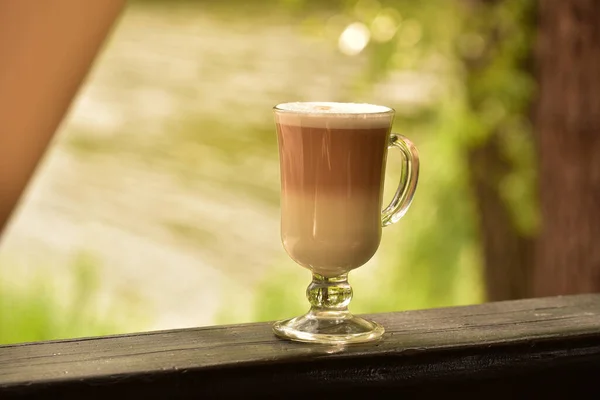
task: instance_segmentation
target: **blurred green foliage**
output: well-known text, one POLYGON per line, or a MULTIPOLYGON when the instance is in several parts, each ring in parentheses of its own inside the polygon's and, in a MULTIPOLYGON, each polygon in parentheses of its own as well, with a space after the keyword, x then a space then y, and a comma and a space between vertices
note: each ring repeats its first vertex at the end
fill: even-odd
MULTIPOLYGON (((379 312, 474 303, 484 300, 484 288, 481 279, 482 263, 477 218, 468 177, 467 153, 470 147, 485 140, 493 131, 500 132, 502 148, 513 167, 509 178, 501 183, 501 191, 520 229, 531 234, 537 225, 535 194, 535 153, 528 112, 535 85, 525 64, 530 56, 534 25, 531 19, 534 1, 528 0, 508 0, 492 2, 435 0, 419 2, 398 0, 394 1, 359 0, 344 2, 335 18, 338 24, 331 41, 349 24, 357 21, 370 29, 372 39, 365 51, 368 55, 368 67, 361 81, 351 83, 355 89, 350 100, 370 98, 374 87, 392 73, 416 71, 440 78, 434 94, 436 100, 425 106, 398 113, 394 129, 412 138, 420 150, 422 166, 420 181, 412 208, 397 227, 386 229, 380 251, 384 256, 376 260, 382 266, 368 273, 366 267, 349 274, 357 295, 350 308, 357 312, 379 312), (377 31, 384 22, 391 26, 392 34, 380 34, 384 39, 377 41, 377 31), (472 67, 470 63, 481 63, 483 68, 472 67)), ((283 274, 279 277, 270 277, 258 291, 254 320, 270 320, 299 314, 308 307, 301 290, 308 282, 290 284, 290 278, 283 274)), ((313 34, 325 35, 323 24, 311 24, 313 34)), ((387 169, 395 168, 392 162, 387 169)))
MULTIPOLYGON (((510 205, 517 225, 525 232, 534 232, 537 226, 534 145, 528 120, 528 109, 535 86, 524 66, 530 54, 533 26, 530 16, 533 0, 507 0, 488 2, 452 0, 352 0, 320 1, 316 0, 214 1, 168 1, 169 9, 191 4, 224 21, 239 17, 292 25, 307 36, 337 44, 342 32, 356 22, 369 31, 368 46, 357 56, 365 63, 364 73, 348 83, 341 101, 363 101, 388 104, 398 110, 393 130, 411 138, 419 148, 422 166, 419 186, 411 209, 400 223, 385 229, 379 252, 368 265, 349 274, 356 295, 351 307, 354 312, 379 312, 474 303, 484 300, 481 254, 476 211, 468 178, 469 166, 466 155, 470 147, 482 142, 493 132, 501 132, 502 148, 513 167, 506 181, 501 182, 505 201, 510 205), (407 94, 387 85, 388 77, 400 75, 409 82, 415 79, 428 84, 417 89, 419 101, 403 100, 407 94)), ((94 155, 135 155, 157 170, 170 173, 185 186, 201 181, 223 186, 233 193, 242 193, 275 209, 280 197, 271 166, 278 157, 272 120, 261 123, 231 120, 225 126, 222 120, 187 115, 185 119, 170 120, 152 140, 140 140, 136 135, 72 135, 66 140, 69 148, 92 163, 94 155), (224 160, 235 167, 225 172, 214 168, 215 160, 224 160), (257 159, 248 164, 249 153, 257 159)), ((99 265, 84 258, 74 261, 74 296, 64 304, 46 280, 35 281, 28 289, 16 288, 0 280, 0 343, 7 343, 113 333, 142 325, 141 320, 116 318, 136 309, 126 302, 100 318, 95 310, 94 295, 98 290, 99 265)), ((286 259, 264 261, 283 265, 257 286, 250 316, 236 305, 240 298, 224 296, 217 323, 270 320, 299 314, 308 308, 304 293, 311 275, 286 259)), ((216 241, 211 232, 196 226, 167 221, 163 223, 177 239, 209 247, 216 241)), ((385 199, 389 199, 397 176, 397 159, 390 155, 385 199)), ((157 16, 165 6, 164 0, 133 0, 133 7, 157 7, 157 16)), ((220 66, 206 66, 204 79, 213 79, 220 66)), ((239 68, 246 67, 240 58, 239 68)))
MULTIPOLYGON (((67 282, 58 282, 41 275, 24 285, 7 279, 10 270, 6 264, 0 271, 0 344, 5 344, 111 334, 117 332, 124 320, 122 310, 131 309, 132 304, 125 302, 118 308, 114 306, 116 298, 111 301, 111 305, 105 313, 99 313, 96 294, 98 293, 100 280, 98 275, 100 271, 96 262, 92 257, 82 254, 75 258, 71 267, 73 282, 69 283, 72 289, 68 298, 58 295, 64 293, 67 282)), ((142 319, 138 317, 137 322, 141 326, 142 319)))
POLYGON ((93 293, 97 291, 97 268, 88 257, 83 256, 73 262, 74 296, 67 304, 61 304, 56 294, 57 290, 47 278, 40 276, 24 288, 14 283, 9 283, 7 278, 9 269, 5 267, 1 270, 0 281, 0 344, 4 344, 74 337, 96 334, 108 334, 114 332, 116 326, 107 319, 103 321, 96 319, 92 303, 93 293))

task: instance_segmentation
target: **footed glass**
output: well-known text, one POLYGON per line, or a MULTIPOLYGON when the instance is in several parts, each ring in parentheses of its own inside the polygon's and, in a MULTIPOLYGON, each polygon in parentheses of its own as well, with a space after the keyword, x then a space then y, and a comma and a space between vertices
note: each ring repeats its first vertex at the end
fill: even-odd
POLYGON ((273 331, 278 337, 295 341, 328 344, 348 344, 378 340, 384 334, 384 326, 354 315, 347 309, 352 299, 352 288, 348 282, 348 272, 366 263, 375 253, 380 243, 382 227, 397 223, 410 207, 417 185, 419 170, 419 156, 416 148, 405 136, 390 134, 395 110, 388 107, 368 104, 321 102, 280 103, 274 109, 278 138, 281 173, 281 235, 284 248, 295 262, 312 271, 312 281, 305 292, 311 308, 305 315, 273 323, 273 331), (390 204, 382 210, 383 187, 388 149, 398 149, 402 157, 402 171, 400 181, 390 204))

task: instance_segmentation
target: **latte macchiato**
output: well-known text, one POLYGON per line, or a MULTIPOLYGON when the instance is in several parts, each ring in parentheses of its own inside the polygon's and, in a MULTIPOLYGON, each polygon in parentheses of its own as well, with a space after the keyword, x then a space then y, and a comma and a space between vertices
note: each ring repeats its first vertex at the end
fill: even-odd
POLYGON ((377 323, 351 314, 348 308, 352 297, 352 289, 348 281, 348 272, 365 264, 375 253, 380 243, 382 228, 398 222, 410 207, 416 189, 419 172, 419 158, 417 149, 411 141, 402 135, 390 133, 394 112, 391 108, 367 104, 322 102, 282 103, 274 107, 278 138, 281 172, 281 234, 284 247, 293 260, 312 271, 312 281, 305 292, 311 308, 306 314, 273 323, 273 332, 279 337, 296 341, 329 344, 361 343, 377 340, 384 334, 384 328, 377 323), (389 205, 382 210, 383 183, 388 149, 398 150, 403 160, 401 178, 389 205))
POLYGON ((374 255, 380 243, 382 226, 381 218, 382 198, 388 142, 393 115, 390 108, 366 104, 342 103, 288 103, 279 105, 276 109, 276 120, 280 155, 281 177, 281 232, 284 248, 297 263, 323 276, 338 276, 363 265, 374 255))

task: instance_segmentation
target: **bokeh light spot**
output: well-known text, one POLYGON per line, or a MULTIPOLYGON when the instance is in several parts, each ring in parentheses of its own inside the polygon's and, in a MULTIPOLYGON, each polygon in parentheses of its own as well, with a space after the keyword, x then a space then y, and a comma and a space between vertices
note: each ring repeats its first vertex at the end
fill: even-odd
POLYGON ((341 52, 347 55, 356 55, 363 51, 369 42, 370 40, 370 31, 362 22, 354 22, 346 27, 339 38, 338 44, 341 52))

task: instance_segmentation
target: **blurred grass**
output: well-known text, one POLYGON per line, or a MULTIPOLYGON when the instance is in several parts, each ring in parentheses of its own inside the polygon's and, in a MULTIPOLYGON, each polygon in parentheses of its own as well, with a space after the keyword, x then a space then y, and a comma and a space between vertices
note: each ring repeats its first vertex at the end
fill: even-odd
POLYGON ((101 310, 98 297, 100 280, 98 263, 88 254, 81 254, 74 259, 70 269, 73 280, 70 285, 69 296, 64 297, 65 281, 59 282, 41 274, 25 283, 10 281, 8 277, 9 266, 4 264, 0 270, 0 345, 5 344, 107 335, 138 327, 144 327, 145 317, 141 307, 133 302, 131 298, 116 296, 110 300, 108 306, 101 310))

